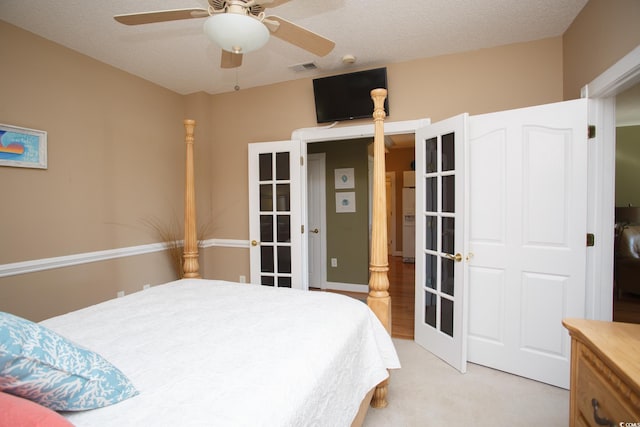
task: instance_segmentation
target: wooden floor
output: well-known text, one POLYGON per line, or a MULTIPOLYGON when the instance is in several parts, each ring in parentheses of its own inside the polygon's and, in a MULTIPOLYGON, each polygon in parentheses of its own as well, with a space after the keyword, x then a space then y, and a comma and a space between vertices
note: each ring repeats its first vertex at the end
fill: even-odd
POLYGON ((389 291, 391 297, 392 309, 392 337, 414 340, 415 288, 415 263, 402 263, 402 257, 395 257, 391 256, 389 259, 389 271, 388 275, 390 284, 389 291))
MULTIPOLYGON (((402 263, 402 257, 397 257, 389 256, 389 270, 388 274, 390 286, 389 287, 389 293, 391 297, 392 309, 392 337, 408 339, 414 340, 414 315, 415 309, 414 304, 415 298, 414 291, 415 263, 402 263)), ((367 294, 363 293, 338 291, 330 291, 347 295, 362 300, 366 300, 367 294)))
POLYGON ((614 312, 613 310, 614 321, 630 323, 636 323, 640 324, 640 295, 625 293, 614 298, 614 312))

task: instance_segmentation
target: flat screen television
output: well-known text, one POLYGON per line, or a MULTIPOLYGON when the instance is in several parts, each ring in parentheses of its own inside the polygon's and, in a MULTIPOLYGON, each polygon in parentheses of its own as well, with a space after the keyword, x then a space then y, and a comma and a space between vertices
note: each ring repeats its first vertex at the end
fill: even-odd
MULTIPOLYGON (((323 123, 364 118, 371 118, 373 113, 373 101, 370 93, 372 89, 381 88, 387 89, 387 77, 386 68, 379 68, 369 70, 333 76, 314 79, 313 83, 317 123, 323 123)), ((388 96, 384 104, 385 112, 389 116, 388 96)))

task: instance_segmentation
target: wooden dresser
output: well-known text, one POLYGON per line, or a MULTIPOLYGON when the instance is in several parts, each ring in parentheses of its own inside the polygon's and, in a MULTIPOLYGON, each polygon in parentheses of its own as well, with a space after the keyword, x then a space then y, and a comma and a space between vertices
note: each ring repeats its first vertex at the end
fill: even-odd
POLYGON ((572 340, 571 351, 570 414, 570 427, 593 426, 640 427, 640 325, 634 324, 578 319, 565 319, 563 323, 570 333, 572 340))

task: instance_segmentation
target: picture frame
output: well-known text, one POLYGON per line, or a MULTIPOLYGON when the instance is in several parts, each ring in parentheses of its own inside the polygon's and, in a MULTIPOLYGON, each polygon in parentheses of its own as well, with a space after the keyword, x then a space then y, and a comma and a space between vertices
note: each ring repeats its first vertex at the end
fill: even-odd
POLYGON ((354 168, 339 168, 334 170, 335 178, 335 189, 351 189, 355 188, 355 181, 354 168))
POLYGON ((356 213, 356 207, 355 192, 336 192, 336 213, 356 213))
POLYGON ((47 169, 47 132, 45 131, 26 128, 3 124, 0 124, 0 166, 4 166, 28 168, 47 169))

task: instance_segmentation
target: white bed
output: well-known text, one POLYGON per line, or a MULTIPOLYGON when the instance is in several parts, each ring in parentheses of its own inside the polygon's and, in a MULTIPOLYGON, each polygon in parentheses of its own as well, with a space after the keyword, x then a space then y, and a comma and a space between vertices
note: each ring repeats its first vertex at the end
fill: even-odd
POLYGON ((138 395, 108 407, 82 412, 64 414, 75 426, 307 426, 350 426, 365 395, 388 376, 387 370, 400 367, 391 339, 373 312, 362 302, 342 295, 197 279, 183 279, 47 320, 41 324, 100 354, 121 370, 139 391, 138 395))

